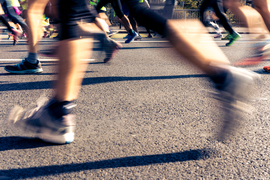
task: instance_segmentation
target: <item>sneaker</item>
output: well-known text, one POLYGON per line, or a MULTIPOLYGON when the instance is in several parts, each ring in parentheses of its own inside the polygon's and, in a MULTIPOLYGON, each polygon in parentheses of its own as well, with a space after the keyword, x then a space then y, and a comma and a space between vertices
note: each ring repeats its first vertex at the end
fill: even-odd
POLYGON ((264 66, 263 68, 265 72, 270 72, 270 66, 264 66))
POLYGON ((29 63, 27 60, 27 58, 26 58, 20 62, 20 63, 13 66, 9 66, 9 65, 4 68, 5 70, 11 73, 19 74, 34 73, 41 73, 43 70, 41 66, 41 64, 39 60, 36 64, 29 63))
POLYGON ((131 34, 130 35, 125 42, 125 43, 129 43, 134 40, 135 37, 138 36, 138 32, 137 34, 135 31, 131 34))
POLYGON ((152 38, 153 37, 150 33, 147 37, 148 38, 152 38))
POLYGON ((141 40, 143 38, 138 34, 139 35, 135 37, 134 40, 141 40))
POLYGON ((251 49, 253 52, 252 56, 248 57, 244 59, 239 62, 234 63, 235 66, 248 66, 257 65, 261 63, 267 59, 270 54, 270 40, 268 40, 258 43, 256 43, 252 45, 251 49))
POLYGON ((235 32, 230 36, 229 41, 230 42, 226 43, 226 46, 228 46, 232 45, 235 41, 241 37, 240 34, 239 34, 236 32, 235 32))
POLYGON ((244 69, 230 66, 222 67, 229 72, 223 84, 217 84, 216 88, 218 89, 218 93, 216 98, 219 102, 224 113, 223 121, 222 122, 221 129, 218 135, 218 140, 223 141, 227 139, 235 131, 240 128, 240 124, 243 120, 243 114, 248 112, 248 108, 246 108, 248 105, 248 101, 251 100, 251 89, 254 88, 255 90, 255 81, 261 77, 259 75, 251 71, 244 69))
POLYGON ((109 38, 108 41, 104 42, 104 50, 106 54, 106 58, 104 59, 104 63, 106 63, 111 60, 122 47, 122 44, 118 42, 117 42, 114 40, 109 38))
POLYGON ((123 39, 127 39, 131 36, 129 34, 124 37, 123 38, 123 39))
POLYGON ((221 40, 229 40, 230 36, 230 34, 225 35, 227 36, 221 38, 221 40))
POLYGON ((216 38, 223 38, 223 35, 220 33, 215 36, 213 37, 216 38))
POLYGON ((65 115, 58 119, 52 116, 50 111, 48 107, 51 102, 44 101, 39 103, 36 108, 30 109, 25 109, 19 106, 15 106, 11 111, 8 118, 9 125, 12 127, 19 128, 26 132, 33 133, 37 137, 41 139, 46 142, 58 144, 65 144, 70 143, 74 140, 75 120, 75 115, 71 114, 65 115))

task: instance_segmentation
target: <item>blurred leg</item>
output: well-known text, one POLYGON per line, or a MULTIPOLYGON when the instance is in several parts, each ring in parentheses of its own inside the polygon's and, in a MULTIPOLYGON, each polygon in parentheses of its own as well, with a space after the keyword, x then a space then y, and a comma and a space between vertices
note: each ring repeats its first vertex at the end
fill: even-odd
POLYGON ((239 1, 240 0, 224 0, 224 4, 225 8, 229 9, 230 11, 240 19, 242 24, 244 25, 242 26, 248 27, 248 22, 247 22, 248 20, 243 12, 243 11, 240 10, 241 5, 242 6, 239 1))
POLYGON ((29 0, 28 3, 27 20, 26 20, 29 27, 28 37, 29 45, 28 45, 30 54, 31 53, 38 53, 37 44, 39 40, 38 32, 39 30, 39 24, 42 18, 42 17, 45 7, 49 0, 29 0))
POLYGON ((56 85, 55 96, 56 100, 61 101, 71 101, 77 99, 79 91, 85 71, 89 63, 82 59, 90 59, 91 55, 93 40, 91 39, 68 39, 66 40, 60 41, 59 48, 59 57, 58 72, 58 76, 56 85))
POLYGON ((262 17, 267 28, 270 33, 270 12, 269 12, 267 0, 253 0, 253 4, 255 9, 259 12, 262 17))
POLYGON ((212 64, 230 64, 229 60, 216 44, 210 39, 203 39, 208 38, 201 35, 206 31, 203 25, 199 21, 195 21, 188 23, 183 22, 185 21, 177 20, 168 20, 166 25, 167 29, 166 36, 180 54, 199 68, 205 72, 210 75, 214 73, 212 69, 212 64), (195 33, 186 33, 190 30, 195 33), (208 42, 207 44, 202 42, 206 40, 208 42))

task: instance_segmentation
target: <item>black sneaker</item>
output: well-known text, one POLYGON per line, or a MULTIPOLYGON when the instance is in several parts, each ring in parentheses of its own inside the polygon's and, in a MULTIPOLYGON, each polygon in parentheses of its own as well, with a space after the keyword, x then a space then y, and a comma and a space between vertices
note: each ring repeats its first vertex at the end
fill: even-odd
POLYGON ((39 60, 36 64, 29 63, 26 59, 28 58, 26 58, 23 60, 18 64, 11 66, 10 65, 6 66, 5 67, 4 69, 9 72, 12 73, 19 74, 36 73, 41 73, 43 70, 41 66, 41 64, 39 60))

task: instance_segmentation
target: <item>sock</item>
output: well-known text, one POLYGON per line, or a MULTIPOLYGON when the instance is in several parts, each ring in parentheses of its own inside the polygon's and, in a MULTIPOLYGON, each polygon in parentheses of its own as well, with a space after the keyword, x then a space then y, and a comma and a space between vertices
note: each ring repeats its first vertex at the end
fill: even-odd
POLYGON ((49 102, 48 107, 49 111, 53 117, 57 118, 55 119, 59 119, 63 116, 69 114, 71 114, 73 108, 76 107, 76 103, 75 105, 74 101, 58 101, 54 99, 53 99, 49 102))
POLYGON ((38 54, 36 53, 29 53, 27 59, 28 62, 33 64, 37 64, 38 60, 38 54))

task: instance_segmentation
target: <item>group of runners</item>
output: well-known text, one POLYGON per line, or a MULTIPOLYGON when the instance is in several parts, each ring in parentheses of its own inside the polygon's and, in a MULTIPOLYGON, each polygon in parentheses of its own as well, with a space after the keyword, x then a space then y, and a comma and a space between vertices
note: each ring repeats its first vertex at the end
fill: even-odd
MULTIPOLYGON (((58 19, 60 24, 59 33, 60 35, 57 47, 57 55, 59 59, 57 79, 54 92, 48 101, 37 107, 32 109, 25 109, 19 106, 15 106, 11 111, 9 117, 10 124, 26 131, 31 132, 44 141, 59 144, 70 143, 74 140, 75 126, 75 116, 72 112, 76 105, 75 101, 78 97, 79 91, 87 65, 83 59, 88 59, 92 51, 93 38, 97 36, 101 36, 105 43, 104 47, 110 60, 121 45, 116 42, 107 39, 106 31, 103 26, 99 18, 98 13, 106 3, 111 3, 118 17, 123 23, 129 34, 127 41, 132 41, 137 34, 132 28, 128 19, 122 10, 121 6, 125 3, 129 11, 139 24, 160 34, 168 40, 181 56, 208 75, 209 79, 218 93, 218 99, 226 111, 228 115, 220 119, 223 125, 218 137, 221 141, 231 134, 231 126, 237 118, 242 108, 238 105, 245 103, 249 99, 250 95, 247 91, 256 81, 259 75, 246 69, 233 66, 227 57, 213 41, 209 40, 211 46, 202 45, 200 32, 196 35, 189 33, 189 28, 197 29, 201 32, 206 29, 202 23, 198 20, 188 21, 167 19, 151 10, 137 0, 118 0, 100 0, 95 9, 89 9, 88 4, 85 0, 57 0, 57 10, 59 15, 58 19)), ((38 50, 37 45, 38 41, 37 22, 42 16, 48 0, 29 0, 27 14, 27 25, 28 43, 29 49, 28 56, 19 63, 13 66, 6 66, 5 70, 12 73, 39 73, 43 71, 37 55, 38 50)), ((235 40, 238 35, 228 29, 229 33, 229 43, 235 40)), ((221 0, 210 0, 214 7, 219 7, 221 0)), ((229 0, 231 5, 228 9, 235 8, 238 0, 229 0)), ((262 2, 267 0, 254 0, 254 2, 262 2)), ((242 13, 244 18, 246 13, 242 13)))

